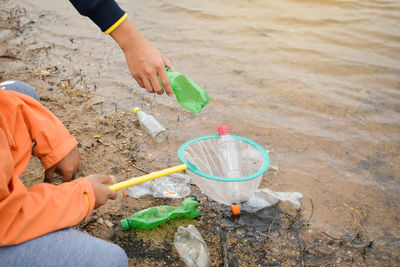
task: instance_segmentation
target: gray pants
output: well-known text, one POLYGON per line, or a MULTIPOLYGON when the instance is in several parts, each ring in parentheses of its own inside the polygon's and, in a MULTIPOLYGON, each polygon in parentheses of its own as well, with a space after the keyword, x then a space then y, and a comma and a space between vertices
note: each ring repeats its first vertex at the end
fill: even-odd
MULTIPOLYGON (((114 244, 92 236, 71 228, 67 228, 62 230, 56 231, 17 245, 0 247, 0 266, 28 266, 32 267, 41 266, 71 266, 75 267, 84 266, 108 267, 113 266, 128 266, 128 259, 123 249, 114 244)), ((25 83, 18 81, 8 81, 0 83, 0 88, 19 92, 34 97, 37 101, 41 100, 33 87, 25 83)))
POLYGON ((67 228, 62 230, 56 231, 23 243, 18 245, 10 246, 0 247, 0 266, 28 266, 32 267, 41 266, 71 266, 75 267, 84 266, 88 267, 92 266, 101 267, 128 266, 128 259, 123 249, 114 244, 92 236, 71 228, 67 228))

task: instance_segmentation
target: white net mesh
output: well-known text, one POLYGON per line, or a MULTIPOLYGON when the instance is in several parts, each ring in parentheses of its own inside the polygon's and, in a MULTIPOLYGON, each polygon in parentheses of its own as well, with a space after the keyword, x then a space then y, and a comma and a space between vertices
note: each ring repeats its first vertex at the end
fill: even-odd
MULTIPOLYGON (((190 171, 191 180, 195 184, 207 195, 214 200, 228 205, 247 201, 257 189, 261 181, 262 175, 251 180, 234 182, 230 181, 219 181, 200 176, 190 171)), ((229 177, 227 168, 228 164, 220 149, 219 138, 210 138, 197 141, 190 144, 183 150, 183 157, 192 164, 196 165, 197 169, 207 174, 223 178, 224 177, 231 179, 237 179, 239 178, 229 177)), ((235 139, 236 147, 238 151, 241 174, 240 177, 245 177, 253 175, 263 167, 264 163, 264 158, 262 153, 255 147, 239 139, 235 139)))

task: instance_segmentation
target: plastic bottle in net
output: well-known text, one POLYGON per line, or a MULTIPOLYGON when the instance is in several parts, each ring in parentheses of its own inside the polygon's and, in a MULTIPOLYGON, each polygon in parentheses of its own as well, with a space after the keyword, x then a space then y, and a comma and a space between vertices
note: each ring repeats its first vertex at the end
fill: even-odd
POLYGON ((168 135, 166 129, 160 125, 160 123, 152 116, 142 111, 139 107, 134 107, 133 112, 136 116, 138 119, 141 126, 155 141, 155 142, 160 143, 164 142, 168 137, 168 135))
MULTIPOLYGON (((220 137, 220 143, 219 147, 222 158, 223 174, 224 172, 225 177, 232 178, 237 178, 242 177, 242 171, 241 160, 238 146, 235 139, 230 135, 230 129, 228 125, 221 125, 218 129, 218 133, 220 137)), ((227 182, 225 189, 228 195, 230 195, 230 200, 231 204, 239 204, 240 200, 240 191, 239 182, 227 182)))
POLYGON ((224 162, 226 167, 225 172, 226 177, 233 178, 237 178, 242 176, 242 170, 240 162, 240 157, 239 152, 236 141, 230 134, 230 129, 228 125, 221 125, 218 129, 218 133, 220 137, 220 150, 223 162, 224 162))
POLYGON ((193 225, 190 224, 186 227, 180 226, 174 238, 174 245, 185 264, 190 267, 206 267, 210 266, 209 255, 208 249, 206 244, 201 235, 198 231, 193 225))

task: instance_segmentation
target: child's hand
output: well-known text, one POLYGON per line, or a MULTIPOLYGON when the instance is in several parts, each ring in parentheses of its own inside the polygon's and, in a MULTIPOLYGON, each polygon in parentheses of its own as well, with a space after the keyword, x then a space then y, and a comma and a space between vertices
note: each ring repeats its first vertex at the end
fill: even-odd
POLYGON ((95 204, 94 208, 98 208, 106 203, 108 199, 116 199, 117 195, 117 192, 110 189, 105 185, 107 184, 111 184, 116 182, 115 178, 111 176, 103 175, 91 175, 86 177, 85 177, 91 184, 94 191, 95 197, 95 204))
POLYGON ((62 159, 53 166, 45 170, 45 179, 44 177, 45 182, 52 183, 54 174, 55 173, 62 175, 63 179, 63 183, 71 180, 75 178, 76 174, 81 170, 81 154, 76 146, 73 150, 62 159))

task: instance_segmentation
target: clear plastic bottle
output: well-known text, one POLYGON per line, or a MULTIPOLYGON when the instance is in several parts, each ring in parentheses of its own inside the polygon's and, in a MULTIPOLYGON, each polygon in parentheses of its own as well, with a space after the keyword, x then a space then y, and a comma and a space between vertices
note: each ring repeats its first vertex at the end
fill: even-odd
MULTIPOLYGON (((231 178, 235 178, 242 177, 242 171, 241 160, 236 140, 230 135, 230 129, 228 125, 221 125, 218 129, 218 133, 220 137, 220 152, 222 156, 222 159, 225 164, 224 169, 225 176, 231 178)), ((241 202, 240 195, 240 191, 239 182, 228 182, 225 188, 227 195, 230 195, 230 200, 231 204, 237 205, 241 202)), ((234 210, 232 207, 232 211, 234 210)))
POLYGON ((155 142, 160 143, 164 142, 168 137, 168 135, 166 129, 160 125, 158 121, 152 116, 142 111, 142 109, 138 107, 133 108, 133 112, 136 116, 137 117, 142 128, 151 136, 152 136, 155 141, 155 142))
POLYGON ((228 125, 221 125, 218 129, 218 133, 220 137, 220 151, 224 161, 226 164, 226 176, 230 178, 237 178, 242 176, 242 167, 241 169, 239 150, 237 146, 236 140, 230 135, 230 129, 228 125))
POLYGON ((174 238, 174 244, 179 254, 183 260, 185 264, 189 267, 206 267, 210 266, 209 255, 208 249, 206 244, 201 235, 198 231, 193 225, 190 224, 186 227, 180 226, 174 238))

